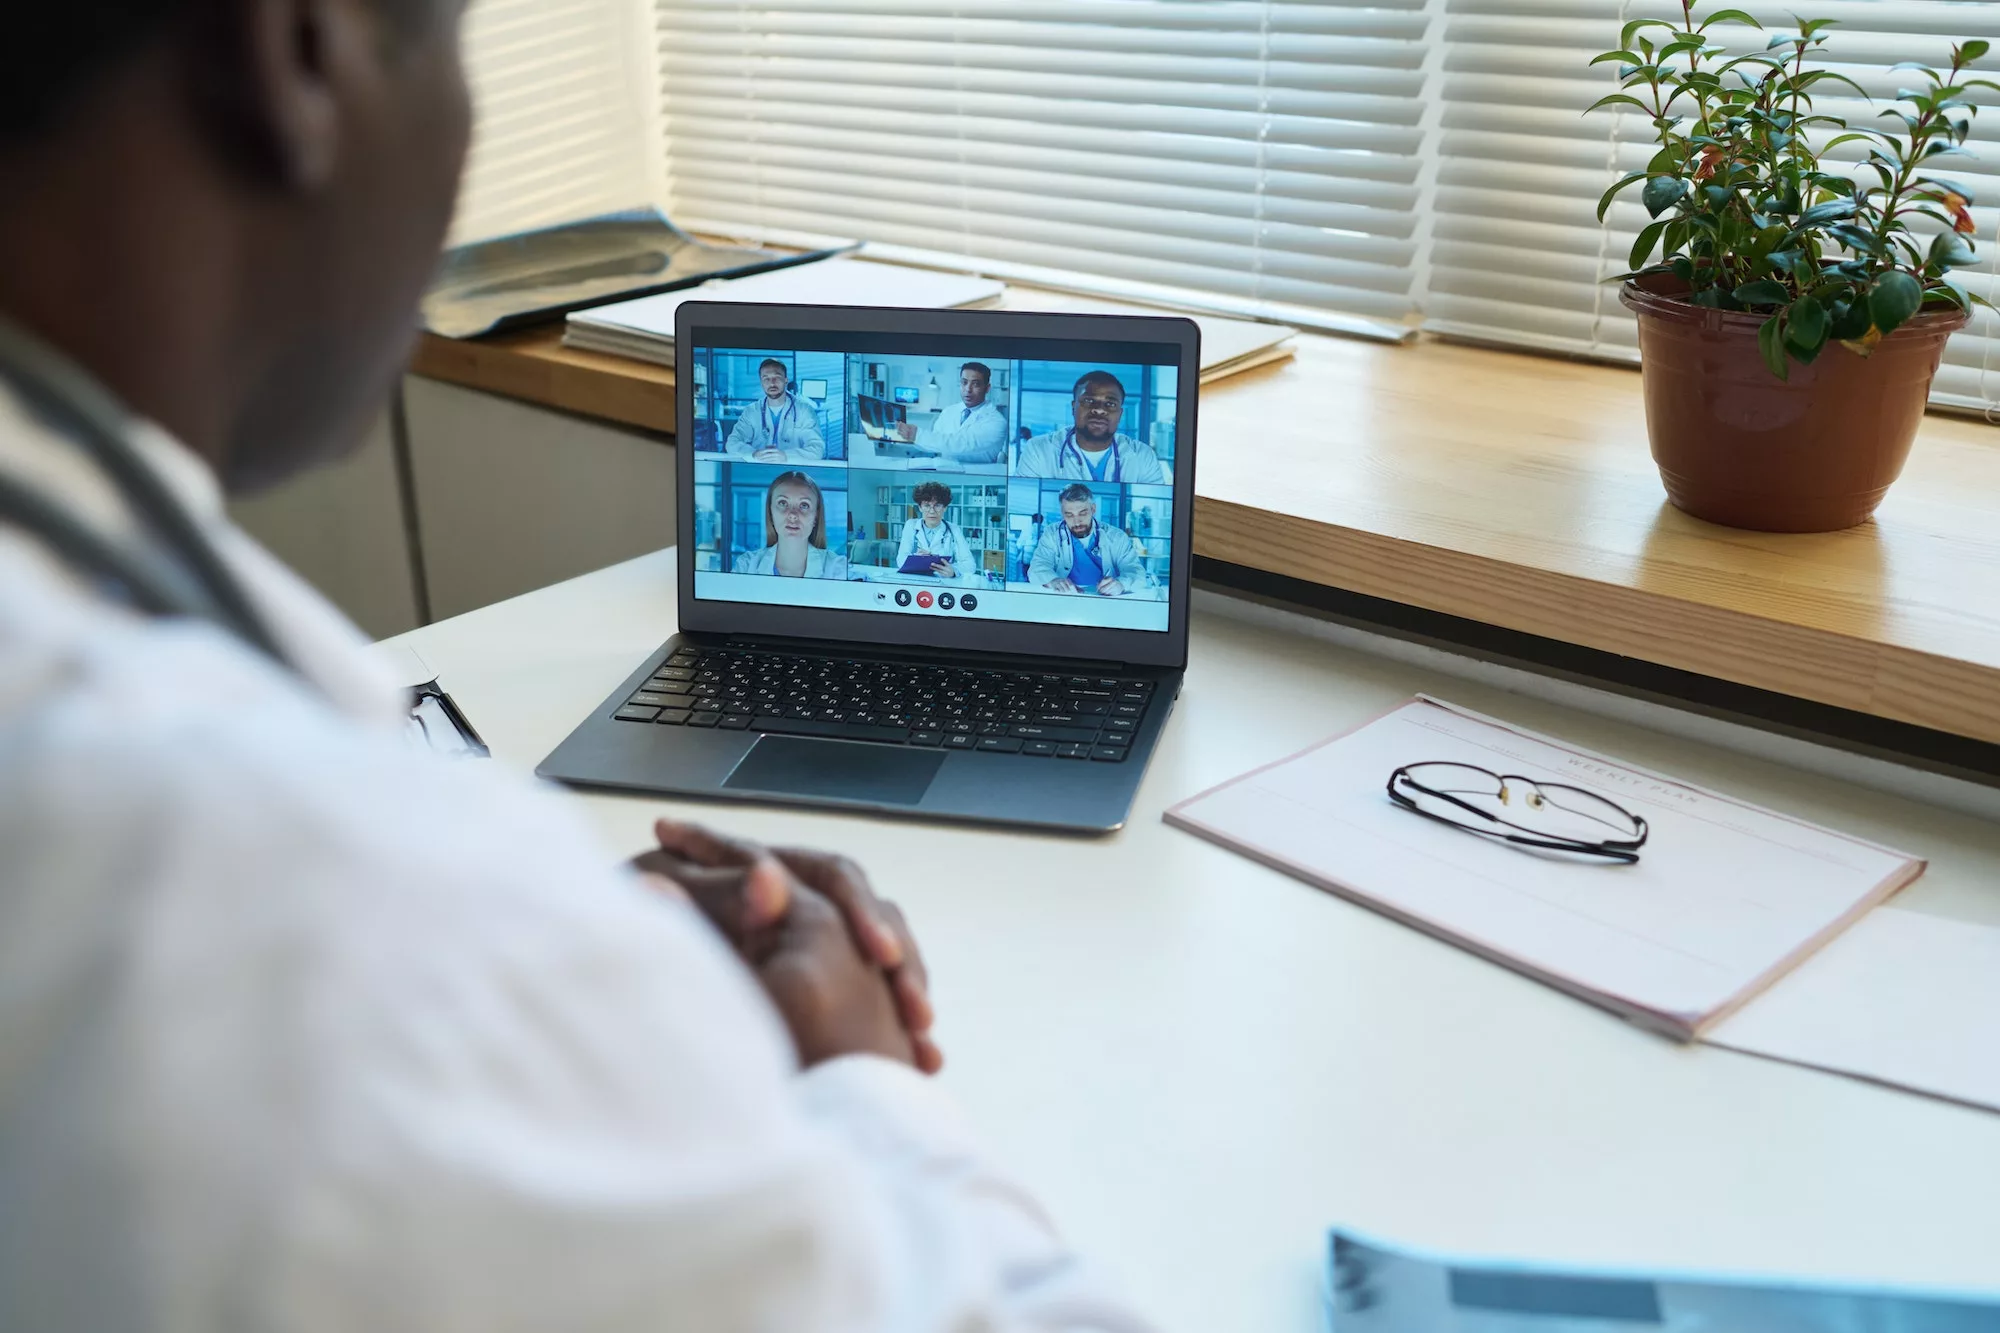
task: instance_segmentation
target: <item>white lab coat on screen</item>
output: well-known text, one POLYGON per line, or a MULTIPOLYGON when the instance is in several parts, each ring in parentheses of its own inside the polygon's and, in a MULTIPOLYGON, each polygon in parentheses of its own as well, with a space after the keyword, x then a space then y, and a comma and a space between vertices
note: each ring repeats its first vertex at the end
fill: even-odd
POLYGON ((749 459, 759 452, 774 448, 783 451, 788 463, 811 463, 825 459, 826 447, 818 427, 816 412, 812 404, 788 392, 778 404, 764 396, 743 410, 725 443, 725 451, 732 456, 749 459))
MULTIPOLYGON (((202 522, 318 693, 210 626, 143 619, 118 608, 23 534, 0 526, 0 1243, 0 1327, 11 1333, 258 1330, 592 1330, 596 1333, 1140 1328, 1063 1248, 1028 1197, 989 1166, 940 1087, 898 1064, 857 1056, 800 1073, 777 1014, 702 919, 617 868, 567 799, 486 762, 446 761, 406 745, 402 702, 364 657, 359 633, 225 519, 206 467, 161 434, 147 432, 142 448, 202 522)), ((71 449, 39 433, 0 389, 0 465, 102 527, 131 532, 130 517, 71 449)))
POLYGON ((1007 455, 1008 424, 1005 414, 990 400, 968 410, 961 399, 945 405, 932 425, 919 433, 917 444, 956 462, 967 463, 1005 462, 1007 455))
POLYGON ((905 562, 920 551, 952 564, 957 575, 964 576, 979 572, 978 560, 958 524, 942 521, 937 529, 928 529, 920 517, 907 520, 895 560, 895 568, 900 569, 905 562))

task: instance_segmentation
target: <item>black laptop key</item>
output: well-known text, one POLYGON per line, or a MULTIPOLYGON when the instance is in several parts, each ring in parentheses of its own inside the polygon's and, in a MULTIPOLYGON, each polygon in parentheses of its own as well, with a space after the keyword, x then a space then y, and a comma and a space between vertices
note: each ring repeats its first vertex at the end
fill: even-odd
POLYGON ((969 733, 960 732, 947 734, 943 747, 948 750, 973 750, 976 746, 976 737, 969 733))
POLYGON ((1094 739, 1097 734, 1096 729, 1075 727, 1023 724, 1012 726, 1011 733, 1014 737, 1030 741, 1046 741, 1062 743, 1086 742, 1094 739))
POLYGON ((1030 741, 1025 743, 1021 752, 1025 755, 1035 757, 1055 757, 1057 752, 1057 743, 1046 741, 1030 741))
POLYGON ((692 682, 662 679, 656 676, 642 688, 654 692, 684 696, 691 694, 692 682))
POLYGON ((1024 741, 1004 736, 986 736, 979 740, 977 748, 984 752, 1007 753, 1018 753, 1023 749, 1024 741))
POLYGON ((662 725, 684 725, 691 715, 691 711, 687 709, 664 709, 655 721, 662 725))
POLYGON ((628 705, 617 710, 614 716, 616 720, 645 723, 650 723, 655 721, 660 711, 659 707, 628 705))
POLYGON ((629 706, 658 708, 673 706, 680 706, 680 699, 676 696, 642 689, 626 701, 629 706))
POLYGON ((748 729, 754 720, 754 716, 747 714, 734 713, 722 715, 718 724, 720 729, 729 730, 741 730, 748 729))
POLYGON ((945 737, 943 732, 935 730, 919 730, 912 733, 910 737, 910 743, 917 746, 934 747, 943 744, 945 737))
POLYGON ((719 724, 722 714, 712 711, 696 711, 688 718, 687 726, 701 728, 716 728, 719 724))
POLYGON ((1057 754, 1059 758, 1069 759, 1086 760, 1090 758, 1093 747, 1087 744, 1064 744, 1057 747, 1057 754))
POLYGON ((1127 756, 1128 750, 1122 746, 1097 746, 1092 749, 1091 756, 1093 760, 1105 762, 1122 762, 1127 756))
POLYGON ((1107 733, 1128 735, 1137 729, 1138 723, 1137 719, 1126 717, 1111 717, 1106 720, 1106 728, 1107 733))

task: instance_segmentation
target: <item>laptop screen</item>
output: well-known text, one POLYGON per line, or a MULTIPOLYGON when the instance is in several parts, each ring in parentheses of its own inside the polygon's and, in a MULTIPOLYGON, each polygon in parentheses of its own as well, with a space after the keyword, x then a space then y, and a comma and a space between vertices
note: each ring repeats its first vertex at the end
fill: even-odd
POLYGON ((1171 343, 1082 342, 996 337, 967 341, 934 337, 703 329, 692 342, 693 490, 693 596, 700 601, 1158 633, 1170 630, 1177 503, 1191 503, 1192 487, 1179 486, 1182 347, 1171 343))

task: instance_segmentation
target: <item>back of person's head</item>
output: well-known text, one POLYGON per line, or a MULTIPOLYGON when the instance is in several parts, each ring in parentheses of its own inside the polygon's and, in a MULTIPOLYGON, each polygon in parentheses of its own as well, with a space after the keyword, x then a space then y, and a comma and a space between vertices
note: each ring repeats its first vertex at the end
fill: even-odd
POLYGON ((61 0, 12 6, 0 44, 0 313, 80 364, 141 414, 159 421, 210 461, 234 489, 272 482, 351 445, 407 357, 417 306, 448 225, 469 132, 470 106, 457 46, 464 0, 61 0))

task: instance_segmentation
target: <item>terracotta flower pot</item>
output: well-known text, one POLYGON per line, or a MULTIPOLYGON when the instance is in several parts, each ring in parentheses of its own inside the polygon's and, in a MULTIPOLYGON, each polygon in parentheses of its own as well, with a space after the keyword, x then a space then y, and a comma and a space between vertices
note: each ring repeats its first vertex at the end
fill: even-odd
POLYGON ((1626 283, 1621 298, 1638 316, 1644 394, 1652 451, 1671 503, 1693 515, 1720 524, 1763 531, 1812 532, 1849 528, 1867 520, 1899 475, 1911 449, 1948 336, 1968 322, 1967 313, 1953 309, 1924 311, 1883 341, 1865 358, 1833 343, 1810 367, 1792 363, 1788 381, 1771 375, 1756 346, 1763 315, 1703 309, 1680 299, 1670 274, 1626 283))

